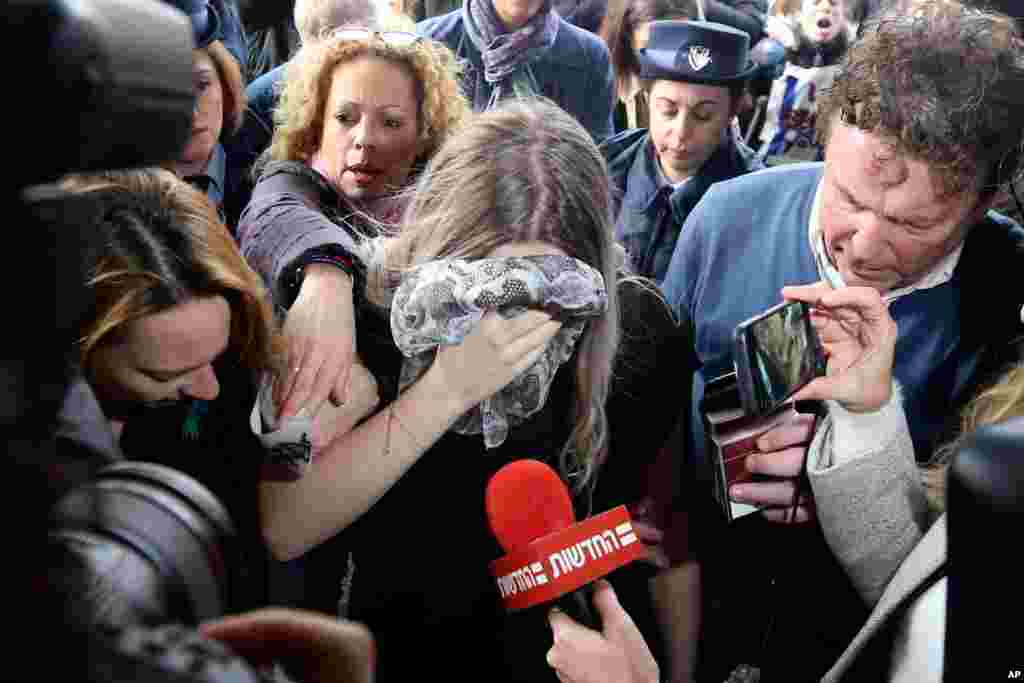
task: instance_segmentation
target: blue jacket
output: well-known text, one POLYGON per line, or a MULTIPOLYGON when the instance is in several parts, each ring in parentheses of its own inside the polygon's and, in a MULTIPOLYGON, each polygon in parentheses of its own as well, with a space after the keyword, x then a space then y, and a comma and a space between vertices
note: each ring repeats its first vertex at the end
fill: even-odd
POLYGON ((600 148, 606 159, 611 179, 614 209, 616 215, 615 238, 626 248, 633 271, 661 283, 665 277, 679 233, 689 213, 714 183, 736 177, 763 167, 751 149, 734 138, 730 131, 724 131, 722 144, 693 177, 676 190, 663 179, 647 129, 636 129, 622 132, 607 140, 600 148))
POLYGON ((270 146, 274 127, 272 115, 277 104, 279 83, 283 80, 284 70, 283 64, 252 81, 246 88, 247 105, 241 127, 225 144, 227 163, 225 210, 227 223, 234 232, 241 215, 251 198, 255 182, 251 176, 252 169, 259 156, 270 146))
MULTIPOLYGON (((574 26, 560 18, 557 36, 552 47, 542 59, 530 64, 540 90, 539 94, 550 99, 576 118, 598 143, 613 133, 612 112, 614 97, 614 77, 607 48, 597 36, 574 26)), ((484 69, 481 55, 464 31, 462 9, 443 15, 417 23, 417 32, 447 45, 463 65, 462 81, 463 91, 475 111, 484 110, 490 98, 491 88, 487 83, 477 91, 478 73, 484 69)))

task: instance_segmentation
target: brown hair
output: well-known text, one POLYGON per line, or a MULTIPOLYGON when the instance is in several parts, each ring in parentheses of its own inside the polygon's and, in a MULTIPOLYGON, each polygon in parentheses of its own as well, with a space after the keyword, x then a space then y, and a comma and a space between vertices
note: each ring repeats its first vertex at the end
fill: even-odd
POLYGON ((827 142, 829 129, 835 119, 888 139, 900 153, 932 165, 939 190, 945 195, 977 190, 984 199, 1019 174, 1024 126, 1024 53, 1021 38, 1013 22, 1002 15, 971 8, 951 0, 917 3, 912 14, 893 11, 870 25, 861 39, 852 45, 841 65, 832 88, 818 100, 818 141, 827 142))
POLYGON ((613 249, 609 185, 605 163, 591 137, 573 117, 549 100, 512 100, 484 113, 473 115, 439 150, 422 175, 414 193, 401 232, 388 243, 382 264, 371 275, 369 297, 382 302, 392 274, 438 258, 482 258, 503 244, 536 240, 553 244, 602 272, 607 286, 608 308, 605 314, 589 321, 576 349, 576 400, 571 418, 575 426, 561 457, 563 475, 576 474, 575 485, 579 490, 589 483, 607 448, 606 403, 619 336, 619 313, 616 289, 616 260, 613 249))
POLYGON ((258 275, 245 263, 233 239, 203 195, 170 172, 160 169, 137 170, 68 177, 62 185, 72 192, 90 196, 100 207, 98 223, 86 227, 103 233, 103 250, 87 283, 95 298, 95 307, 82 327, 79 346, 82 366, 88 370, 94 351, 131 321, 160 312, 198 297, 223 296, 231 306, 230 348, 246 367, 255 370, 276 370, 281 356, 281 343, 266 292, 258 275))
POLYGON ((223 101, 223 121, 221 135, 221 140, 225 140, 231 137, 242 125, 247 102, 244 81, 240 66, 221 41, 215 40, 201 50, 209 56, 217 71, 221 86, 223 101))
POLYGON ((641 26, 652 21, 676 19, 690 19, 698 17, 695 0, 614 0, 609 6, 607 17, 601 28, 601 36, 607 45, 612 66, 617 76, 618 90, 624 93, 631 77, 638 76, 640 69, 633 40, 633 33, 641 26))
POLYGON ((343 40, 328 38, 302 47, 294 59, 288 63, 280 101, 274 115, 276 125, 268 157, 273 160, 308 161, 319 147, 327 102, 335 71, 338 65, 368 56, 389 60, 401 66, 411 75, 416 86, 419 132, 420 160, 428 159, 445 140, 453 129, 469 112, 469 104, 460 90, 454 54, 444 45, 425 38, 413 44, 393 45, 375 37, 359 40, 343 40))

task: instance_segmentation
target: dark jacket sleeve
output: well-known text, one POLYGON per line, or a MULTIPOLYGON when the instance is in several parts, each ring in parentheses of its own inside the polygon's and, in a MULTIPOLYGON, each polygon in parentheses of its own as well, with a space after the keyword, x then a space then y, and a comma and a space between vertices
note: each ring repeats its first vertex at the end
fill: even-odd
POLYGON ((265 178, 257 184, 250 202, 240 218, 238 233, 242 254, 248 262, 261 276, 273 295, 275 302, 287 302, 286 276, 292 266, 299 263, 301 257, 313 248, 336 245, 353 254, 356 249, 356 240, 350 232, 327 217, 319 207, 316 188, 306 182, 303 177, 281 172, 265 178))
POLYGON ((591 134, 595 142, 599 144, 614 133, 613 110, 615 99, 615 78, 608 51, 601 40, 593 40, 588 47, 592 54, 590 62, 593 66, 590 72, 590 86, 586 92, 593 97, 587 106, 580 107, 577 113, 583 125, 591 134))
POLYGON ((748 33, 751 47, 762 38, 767 8, 763 0, 707 0, 707 20, 728 25, 748 33))

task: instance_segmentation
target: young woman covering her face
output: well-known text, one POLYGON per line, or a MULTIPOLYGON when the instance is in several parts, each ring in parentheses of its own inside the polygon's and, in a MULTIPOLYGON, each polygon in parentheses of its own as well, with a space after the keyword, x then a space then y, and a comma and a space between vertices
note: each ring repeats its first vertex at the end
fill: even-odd
MULTIPOLYGON (((279 557, 296 557, 324 543, 306 562, 327 564, 340 580, 345 562, 332 548, 351 550, 355 565, 348 615, 371 626, 380 650, 379 680, 450 674, 452 643, 487 664, 489 680, 555 680, 543 657, 551 642, 544 611, 506 616, 487 565, 503 553, 487 527, 483 492, 489 478, 504 464, 522 458, 542 459, 557 469, 573 490, 578 516, 635 501, 644 495, 643 466, 653 460, 680 412, 678 400, 658 401, 659 395, 689 396, 686 381, 690 374, 679 329, 653 287, 620 275, 608 221, 608 182, 603 162, 585 130, 553 103, 516 101, 473 118, 439 150, 421 178, 400 235, 375 242, 358 332, 359 357, 377 378, 385 408, 331 445, 296 482, 262 484, 265 537, 279 557), (537 279, 556 279, 584 272, 597 284, 568 291, 557 320, 543 310, 543 296, 515 317, 504 318, 475 296, 469 304, 454 293, 483 274, 499 273, 487 291, 497 299, 537 279), (402 355, 408 342, 440 331, 456 336, 424 354, 402 355), (482 305, 481 321, 467 326, 465 312, 482 305), (577 301, 592 304, 581 318, 567 313, 577 301), (512 269, 527 269, 530 276, 508 275, 512 269), (505 420, 503 431, 488 426, 505 420)), ((634 567, 618 575, 616 589, 652 643, 658 643, 647 598, 647 567, 634 567)))

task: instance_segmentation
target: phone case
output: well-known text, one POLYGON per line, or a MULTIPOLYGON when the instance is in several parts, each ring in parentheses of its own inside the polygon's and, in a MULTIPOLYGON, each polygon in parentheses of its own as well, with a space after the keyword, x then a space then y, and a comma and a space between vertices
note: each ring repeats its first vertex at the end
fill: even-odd
MULTIPOLYGON (((741 404, 747 415, 754 416, 771 413, 788 400, 788 396, 784 399, 774 402, 767 396, 758 395, 756 391, 757 386, 751 365, 750 330, 758 322, 773 315, 794 302, 784 301, 740 323, 734 331, 734 361, 741 404)), ((823 354, 815 329, 811 323, 807 304, 803 302, 805 332, 815 360, 814 371, 809 379, 824 374, 823 354)), ((789 395, 796 392, 795 388, 789 395)))
POLYGON ((760 413, 758 402, 753 390, 754 385, 750 364, 750 356, 747 335, 747 330, 751 321, 739 325, 734 332, 734 363, 741 406, 747 415, 756 415, 760 413))

